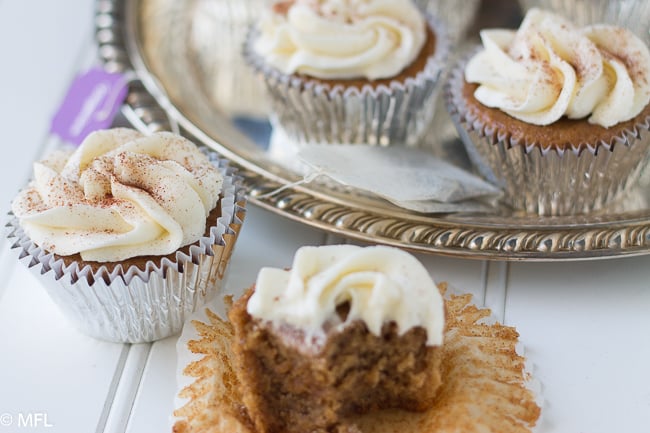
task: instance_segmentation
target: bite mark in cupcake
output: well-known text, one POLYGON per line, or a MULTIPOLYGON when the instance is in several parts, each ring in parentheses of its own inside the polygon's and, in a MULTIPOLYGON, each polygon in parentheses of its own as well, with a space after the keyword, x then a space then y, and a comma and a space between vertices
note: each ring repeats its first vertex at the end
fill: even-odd
POLYGON ((296 254, 291 270, 265 268, 260 271, 256 284, 233 307, 229 314, 235 331, 233 346, 236 373, 241 386, 242 399, 250 419, 259 433, 323 431, 352 428, 348 418, 379 409, 398 408, 414 411, 424 411, 432 406, 441 380, 439 369, 445 315, 442 297, 425 268, 411 255, 398 249, 378 246, 365 248, 348 245, 303 247, 296 254))
POLYGON ((499 431, 530 433, 540 418, 542 398, 539 384, 532 376, 532 365, 524 359, 517 329, 497 323, 489 311, 471 304, 471 295, 449 295, 445 282, 433 288, 429 274, 410 254, 388 247, 359 247, 340 245, 298 249, 291 270, 268 268, 260 272, 256 283, 233 304, 230 297, 211 305, 187 323, 178 343, 178 378, 181 389, 177 395, 173 432, 178 433, 218 432, 265 433, 348 432, 387 433, 404 432, 499 431), (439 331, 444 313, 444 335, 439 331), (222 314, 229 309, 229 321, 222 314))

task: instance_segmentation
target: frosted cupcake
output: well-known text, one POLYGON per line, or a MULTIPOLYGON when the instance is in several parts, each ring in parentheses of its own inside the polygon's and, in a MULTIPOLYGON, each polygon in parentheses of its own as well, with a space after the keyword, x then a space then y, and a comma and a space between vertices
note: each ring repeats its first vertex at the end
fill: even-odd
POLYGON ((359 143, 379 145, 402 144, 415 145, 433 116, 436 87, 448 50, 448 43, 442 26, 431 18, 427 24, 424 16, 410 0, 394 0, 390 2, 378 0, 294 0, 275 3, 256 28, 252 30, 245 45, 245 57, 264 80, 271 96, 275 124, 282 127, 289 138, 299 143, 359 143))
POLYGON ((269 433, 327 431, 359 431, 348 418, 383 409, 395 408, 422 413, 433 406, 441 381, 440 366, 444 327, 444 303, 439 291, 424 267, 414 256, 395 248, 379 246, 365 248, 349 245, 331 245, 318 247, 303 247, 297 251, 290 271, 272 268, 262 268, 255 285, 235 303, 229 314, 235 333, 233 341, 234 369, 241 386, 242 401, 257 431, 269 433))
POLYGON ((600 209, 636 182, 649 157, 650 126, 650 53, 644 43, 630 31, 607 25, 596 25, 580 28, 559 16, 539 9, 531 9, 518 30, 485 30, 481 32, 483 46, 468 59, 462 60, 452 72, 446 90, 448 108, 470 156, 484 175, 504 188, 506 201, 514 207, 542 215, 576 214, 600 209))
POLYGON ((174 334, 181 329, 185 316, 210 299, 219 289, 243 215, 241 190, 224 162, 203 153, 190 141, 170 133, 158 133, 147 137, 127 128, 94 132, 74 151, 56 151, 34 165, 34 179, 13 201, 10 238, 16 238, 12 247, 27 264, 38 272, 53 299, 81 330, 93 336, 111 341, 130 342, 152 341, 174 334))
POLYGON ((301 247, 296 253, 289 269, 262 268, 254 284, 233 304, 215 302, 191 318, 178 341, 177 379, 181 389, 175 400, 173 433, 239 433, 370 432, 377 433, 474 432, 531 432, 541 416, 539 386, 521 353, 522 346, 516 329, 498 324, 489 311, 471 304, 471 295, 448 294, 444 282, 437 286, 424 266, 411 254, 391 247, 375 246, 330 245, 317 247, 301 247))

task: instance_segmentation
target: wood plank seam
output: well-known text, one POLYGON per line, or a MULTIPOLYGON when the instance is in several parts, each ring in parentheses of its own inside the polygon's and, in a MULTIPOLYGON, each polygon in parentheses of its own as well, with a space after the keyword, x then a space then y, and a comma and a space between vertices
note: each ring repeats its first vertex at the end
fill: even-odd
POLYGON ((117 392, 120 382, 130 351, 132 345, 128 344, 125 344, 122 349, 119 359, 116 365, 110 385, 107 393, 102 411, 96 427, 96 433, 103 433, 105 430, 114 400, 115 395, 117 392))
POLYGON ((128 431, 133 411, 134 406, 142 389, 142 382, 146 368, 150 360, 153 343, 132 344, 127 361, 124 366, 116 391, 113 395, 113 400, 103 433, 123 433, 128 431))
POLYGON ((486 275, 487 277, 484 303, 486 307, 490 308, 495 318, 504 324, 506 297, 506 289, 508 277, 509 263, 504 261, 492 261, 488 263, 486 275))

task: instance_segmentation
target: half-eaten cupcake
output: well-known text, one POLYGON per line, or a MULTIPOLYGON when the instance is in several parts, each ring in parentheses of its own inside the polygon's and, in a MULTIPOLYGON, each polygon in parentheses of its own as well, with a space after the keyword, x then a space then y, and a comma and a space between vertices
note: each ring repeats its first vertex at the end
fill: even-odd
POLYGON ((401 250, 382 246, 364 248, 350 245, 303 247, 296 254, 291 270, 262 268, 254 287, 235 303, 229 314, 234 330, 234 369, 240 382, 243 404, 258 433, 301 433, 315 431, 347 431, 349 418, 380 409, 397 408, 412 411, 425 411, 433 405, 441 380, 439 369, 444 327, 444 304, 439 291, 425 268, 415 257, 401 250))

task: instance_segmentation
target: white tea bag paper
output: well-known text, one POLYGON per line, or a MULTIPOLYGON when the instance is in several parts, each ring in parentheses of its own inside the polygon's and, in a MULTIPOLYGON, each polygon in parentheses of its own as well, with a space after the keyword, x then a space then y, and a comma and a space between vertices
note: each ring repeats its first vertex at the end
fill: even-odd
POLYGON ((315 171, 345 185, 373 193, 403 208, 425 213, 442 213, 468 211, 485 211, 492 207, 487 203, 499 196, 501 192, 497 187, 464 170, 421 150, 394 146, 382 147, 355 145, 311 145, 298 149, 298 157, 315 171))

